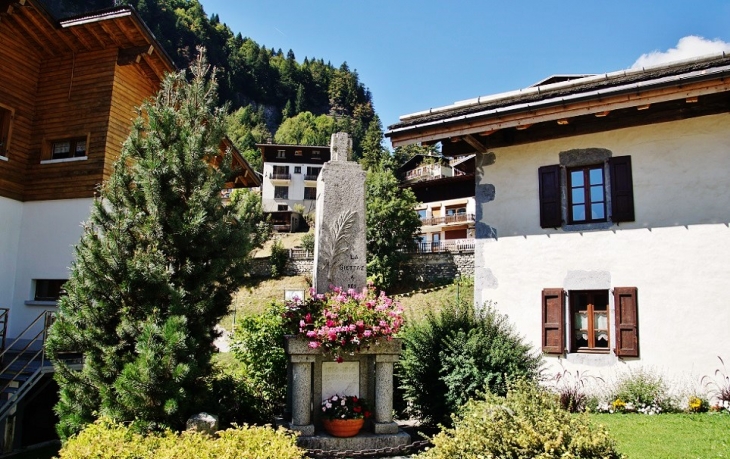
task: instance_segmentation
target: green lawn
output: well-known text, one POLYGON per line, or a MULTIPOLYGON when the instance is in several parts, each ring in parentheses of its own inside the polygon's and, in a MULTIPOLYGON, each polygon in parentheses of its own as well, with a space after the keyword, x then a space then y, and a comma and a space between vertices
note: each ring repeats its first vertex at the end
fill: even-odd
POLYGON ((730 458, 730 415, 724 414, 669 414, 653 416, 634 414, 592 414, 591 419, 597 424, 604 425, 616 440, 619 451, 623 453, 630 459, 689 459, 730 458))

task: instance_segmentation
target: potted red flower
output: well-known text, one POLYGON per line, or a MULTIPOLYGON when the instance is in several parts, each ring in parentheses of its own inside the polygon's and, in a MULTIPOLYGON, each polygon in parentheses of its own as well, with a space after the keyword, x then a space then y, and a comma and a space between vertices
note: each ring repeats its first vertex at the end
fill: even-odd
POLYGON ((363 426, 365 419, 369 418, 371 414, 367 404, 364 399, 353 396, 334 395, 331 397, 327 398, 322 401, 323 425, 326 431, 332 435, 338 437, 351 437, 356 435, 363 426))

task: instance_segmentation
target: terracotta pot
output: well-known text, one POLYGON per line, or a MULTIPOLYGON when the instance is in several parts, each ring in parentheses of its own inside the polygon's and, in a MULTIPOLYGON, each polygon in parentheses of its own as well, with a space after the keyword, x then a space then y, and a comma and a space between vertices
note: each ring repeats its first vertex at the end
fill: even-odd
POLYGON ((364 423, 364 419, 336 419, 332 420, 326 419, 323 420, 323 426, 328 433, 336 437, 351 437, 357 435, 364 423))

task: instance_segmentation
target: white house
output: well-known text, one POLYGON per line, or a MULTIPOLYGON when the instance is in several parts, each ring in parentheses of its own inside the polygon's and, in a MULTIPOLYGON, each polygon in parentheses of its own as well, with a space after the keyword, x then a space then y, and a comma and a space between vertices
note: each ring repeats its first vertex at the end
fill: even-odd
POLYGON ((324 146, 284 145, 278 144, 256 144, 262 153, 263 165, 263 178, 261 188, 263 212, 271 214, 276 229, 289 231, 296 229, 298 215, 295 211, 294 205, 303 205, 305 215, 314 212, 316 203, 317 183, 317 178, 325 162, 330 161, 330 146, 324 146))
POLYGON ((545 353, 549 369, 587 370, 596 377, 638 367, 692 379, 713 374, 719 363, 718 355, 730 360, 730 304, 725 293, 730 275, 730 59, 723 54, 659 67, 566 79, 503 94, 488 96, 402 117, 387 133, 394 145, 441 142, 444 155, 474 151, 477 155, 475 187, 476 206, 475 304, 491 301, 529 342, 545 353))

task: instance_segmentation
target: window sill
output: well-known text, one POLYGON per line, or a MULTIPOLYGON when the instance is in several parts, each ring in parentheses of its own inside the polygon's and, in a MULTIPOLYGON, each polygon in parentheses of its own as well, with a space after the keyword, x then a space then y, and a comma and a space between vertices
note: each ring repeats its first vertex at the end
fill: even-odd
POLYGON ((8 161, 8 158, 6 156, 0 155, 0 160, 3 161, 8 161))
POLYGON ((78 157, 68 158, 58 159, 43 160, 39 163, 41 164, 51 164, 68 162, 83 161, 87 160, 88 159, 87 155, 82 157, 78 157))
POLYGON ((569 363, 595 366, 610 366, 618 363, 618 359, 612 352, 595 352, 591 351, 589 352, 571 352, 566 354, 566 359, 569 363))
POLYGON ((595 230, 602 230, 609 229, 614 226, 614 222, 610 221, 604 222, 589 223, 575 224, 563 224, 562 229, 567 232, 575 232, 595 230))
POLYGON ((42 306, 46 307, 49 306, 53 306, 53 307, 57 306, 57 301, 42 301, 32 300, 28 300, 23 303, 28 306, 42 306))

